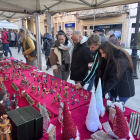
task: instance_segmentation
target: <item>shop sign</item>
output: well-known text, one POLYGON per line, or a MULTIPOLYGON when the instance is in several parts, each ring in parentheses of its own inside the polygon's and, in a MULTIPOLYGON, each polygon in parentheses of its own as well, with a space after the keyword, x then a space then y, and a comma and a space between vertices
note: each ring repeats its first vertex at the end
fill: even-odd
POLYGON ((67 23, 69 24, 65 24, 65 27, 75 27, 75 23, 67 23))
POLYGON ((106 26, 102 26, 103 29, 106 29, 111 27, 107 25, 106 26))

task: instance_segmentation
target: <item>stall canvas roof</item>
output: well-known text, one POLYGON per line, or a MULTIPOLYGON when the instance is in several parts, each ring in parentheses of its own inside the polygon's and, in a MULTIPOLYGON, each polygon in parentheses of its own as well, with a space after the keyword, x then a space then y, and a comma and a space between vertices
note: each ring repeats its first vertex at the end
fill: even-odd
POLYGON ((9 29, 18 29, 18 26, 11 23, 5 20, 1 21, 0 22, 0 28, 4 28, 2 27, 9 29))
POLYGON ((14 18, 12 19, 25 17, 28 15, 33 15, 33 13, 37 12, 41 14, 42 13, 46 11, 46 10, 50 12, 67 12, 83 10, 98 8, 111 7, 109 6, 123 5, 127 4, 136 3, 140 2, 140 0, 0 0, 0 20, 5 19, 9 19, 14 18))

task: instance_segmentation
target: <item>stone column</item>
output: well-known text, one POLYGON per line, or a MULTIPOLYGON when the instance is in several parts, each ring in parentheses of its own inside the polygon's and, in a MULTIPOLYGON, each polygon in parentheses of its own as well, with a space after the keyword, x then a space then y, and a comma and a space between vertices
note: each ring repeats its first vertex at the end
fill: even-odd
POLYGON ((35 24, 35 20, 32 16, 32 18, 28 19, 28 30, 35 34, 35 27, 34 29, 35 24))

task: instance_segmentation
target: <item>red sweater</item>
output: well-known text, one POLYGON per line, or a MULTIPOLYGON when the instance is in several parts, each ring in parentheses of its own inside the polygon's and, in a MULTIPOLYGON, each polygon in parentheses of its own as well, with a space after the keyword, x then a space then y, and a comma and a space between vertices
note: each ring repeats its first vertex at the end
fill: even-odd
POLYGON ((2 36, 1 40, 2 38, 2 43, 9 43, 7 40, 7 36, 8 32, 7 31, 3 31, 2 36))

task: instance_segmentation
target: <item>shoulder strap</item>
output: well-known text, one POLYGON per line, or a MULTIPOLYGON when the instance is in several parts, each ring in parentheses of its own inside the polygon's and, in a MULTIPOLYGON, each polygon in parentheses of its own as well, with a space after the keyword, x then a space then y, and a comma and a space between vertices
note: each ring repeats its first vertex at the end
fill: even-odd
MULTIPOLYGON (((27 41, 25 41, 25 46, 26 50, 30 48, 29 47, 27 41)), ((24 47, 23 46, 23 48, 24 48, 24 47)))
POLYGON ((50 44, 46 38, 45 40, 50 47, 50 44))

